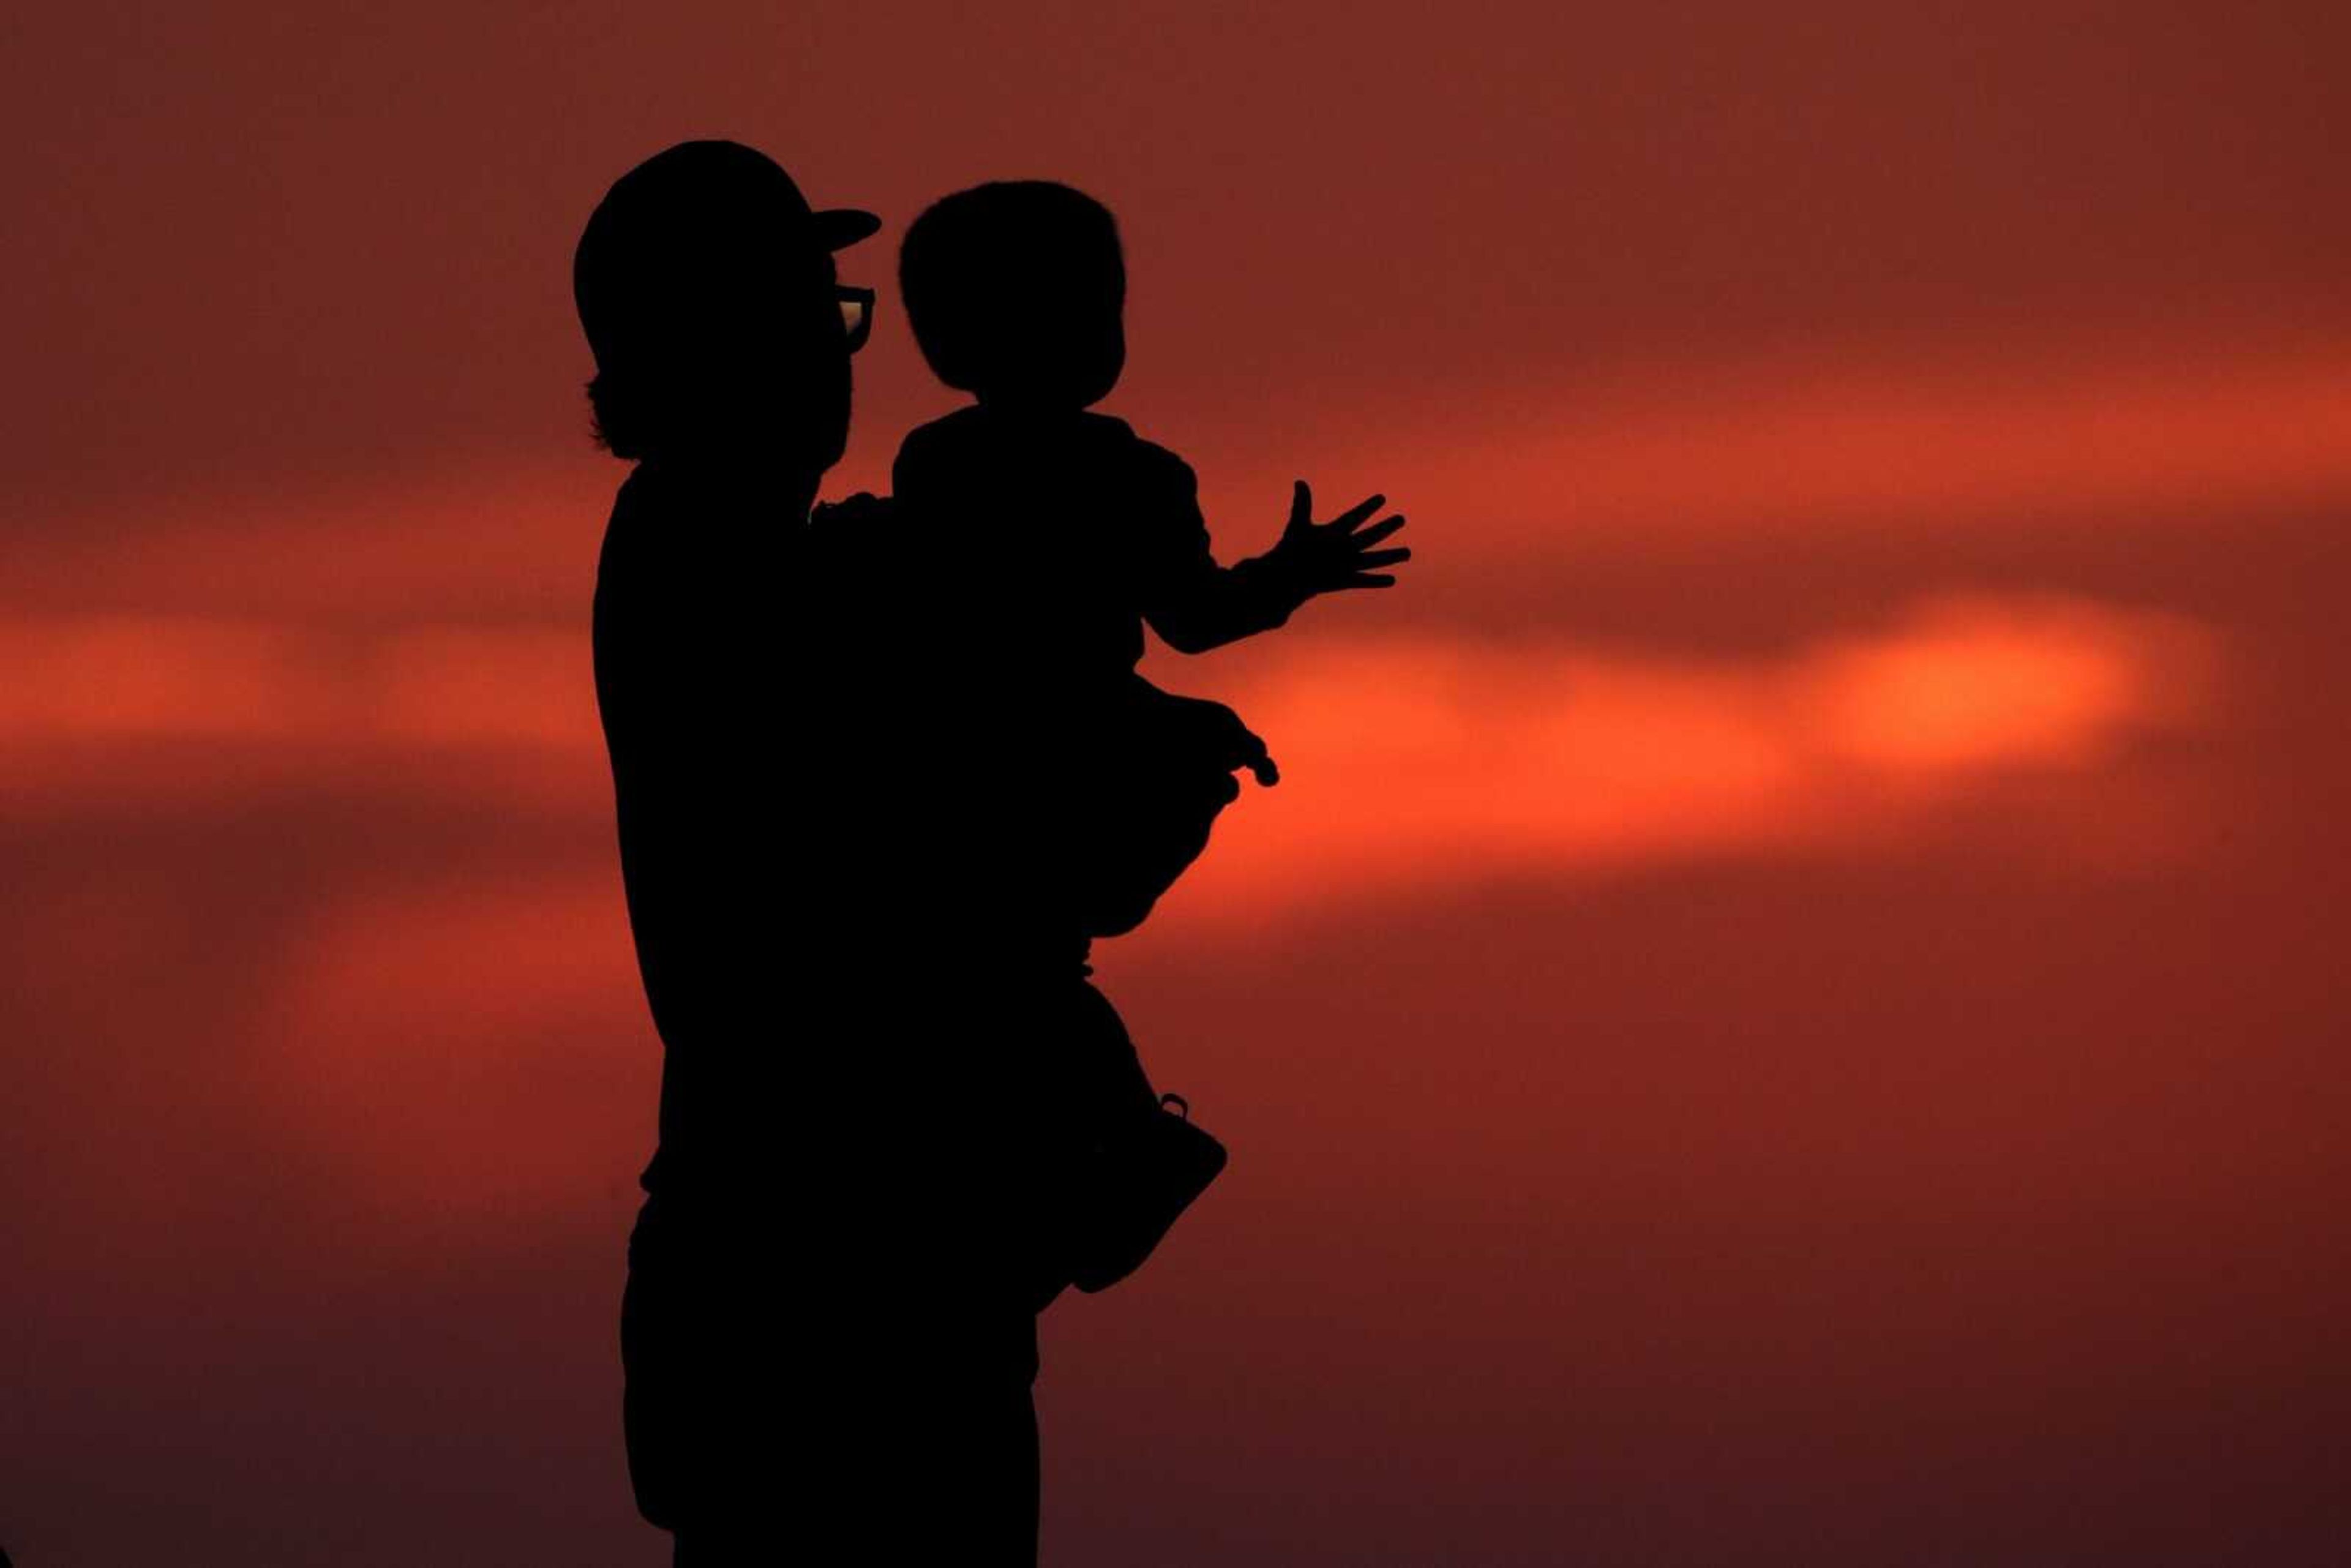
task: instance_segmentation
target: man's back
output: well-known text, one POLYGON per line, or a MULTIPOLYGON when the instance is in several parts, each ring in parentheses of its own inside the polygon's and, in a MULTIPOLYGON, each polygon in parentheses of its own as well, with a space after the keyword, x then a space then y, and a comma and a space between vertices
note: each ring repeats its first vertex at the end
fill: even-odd
POLYGON ((991 1010, 981 996, 1024 931, 1010 866, 1000 861, 987 808, 1018 784, 970 755, 971 689, 939 677, 925 627, 889 615, 887 506, 860 506, 818 528, 770 517, 746 522, 739 494, 643 472, 622 487, 602 551, 595 615, 596 684, 614 778, 622 863, 636 951, 664 1055, 659 1149, 645 1185, 682 1209, 789 1218, 813 1250, 883 1252, 913 1246, 956 1181, 973 1181, 958 1136, 984 1137, 994 1032, 973 1022, 991 1010))
POLYGON ((744 487, 643 469, 622 486, 601 555, 594 619, 595 680, 613 777, 622 864, 636 953, 664 1054, 659 1155, 648 1176, 649 1190, 667 1180, 730 1185, 775 1160, 774 1127, 787 1082, 811 1092, 842 1053, 808 1050, 810 1014, 831 1012, 820 982, 840 970, 827 951, 828 925, 805 915, 828 908, 836 857, 837 831, 813 831, 827 776, 798 751, 824 727, 809 682, 799 606, 801 528, 744 487))

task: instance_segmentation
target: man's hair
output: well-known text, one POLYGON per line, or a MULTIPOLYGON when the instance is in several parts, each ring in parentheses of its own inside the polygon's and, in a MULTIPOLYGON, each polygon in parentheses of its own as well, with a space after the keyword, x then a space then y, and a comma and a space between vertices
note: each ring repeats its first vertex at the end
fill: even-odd
POLYGON ((1124 265, 1116 223, 1107 207, 1067 185, 1043 180, 989 183, 946 196, 925 210, 907 230, 899 255, 899 282, 908 320, 924 356, 936 375, 951 387, 978 394, 1078 353, 1073 337, 1105 317, 1114 324, 1126 288, 1124 265))
POLYGON ((596 444, 617 457, 632 461, 646 456, 652 421, 637 405, 634 384, 627 379, 601 371, 587 382, 585 390, 590 408, 590 434, 596 444))

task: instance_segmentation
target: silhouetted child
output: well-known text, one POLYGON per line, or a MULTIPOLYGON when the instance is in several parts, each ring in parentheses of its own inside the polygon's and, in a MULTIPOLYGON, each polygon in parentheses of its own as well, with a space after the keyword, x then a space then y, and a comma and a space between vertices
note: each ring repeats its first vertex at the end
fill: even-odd
POLYGON ((1225 769, 1249 766, 1264 784, 1275 777, 1261 744, 1212 704, 1190 709, 1134 678, 1145 622, 1174 649, 1196 653, 1282 624, 1303 601, 1322 592, 1391 584, 1376 569, 1406 559, 1409 551, 1372 548, 1403 525, 1400 517, 1363 527, 1383 500, 1374 496, 1326 526, 1311 522, 1308 487, 1297 485, 1289 527, 1269 553, 1226 569, 1214 560, 1190 466, 1113 417, 1088 411, 1114 387, 1124 363, 1124 263, 1113 214, 1084 193, 1051 182, 991 183, 946 197, 921 214, 905 235, 899 264, 902 292, 916 340, 936 375, 977 402, 908 434, 893 466, 894 496, 967 563, 952 573, 971 656, 992 674, 1019 685, 1068 739, 1046 753, 1087 774, 1086 759, 1169 760, 1168 747, 1226 751, 1225 769))
MULTIPOLYGON (((1378 570, 1409 553, 1374 548, 1403 524, 1399 517, 1364 526, 1383 503, 1374 496, 1328 524, 1313 524, 1302 481, 1281 539, 1268 554, 1225 568, 1213 559, 1191 468, 1115 418, 1088 411, 1114 387, 1124 363, 1124 267, 1115 221, 1099 203, 1061 183, 989 183, 946 197, 922 214, 906 234, 899 261, 902 293, 916 340, 935 374, 976 402, 909 434, 893 464, 893 494, 924 549, 948 556, 936 571, 964 678, 990 694, 979 765, 1037 776, 1042 801, 1024 812, 1029 903, 1061 901, 1054 916, 1085 938, 1129 930, 1206 841, 1207 826, 1242 767, 1270 785, 1275 770, 1263 745, 1225 706, 1166 695, 1136 675, 1145 622, 1176 650, 1196 653, 1277 626, 1317 593, 1391 584, 1378 570), (1197 819, 1190 838, 1166 827, 1197 819), (1204 776, 1226 792, 1205 796, 1204 776)), ((1090 988, 1066 1040, 1073 1077, 1112 1084, 1100 1093, 1149 1108, 1153 1099, 1116 1015, 1090 988)))

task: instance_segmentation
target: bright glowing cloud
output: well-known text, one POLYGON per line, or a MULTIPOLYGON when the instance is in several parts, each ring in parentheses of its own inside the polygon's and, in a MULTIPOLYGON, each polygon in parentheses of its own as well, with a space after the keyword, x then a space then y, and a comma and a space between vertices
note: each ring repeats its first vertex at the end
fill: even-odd
MULTIPOLYGON (((1959 598, 1922 601, 1877 631, 1824 639, 1764 661, 1673 661, 1562 643, 1302 639, 1231 699, 1273 742, 1286 776, 1270 793, 1250 789, 1154 926, 1173 940, 1219 939, 1299 908, 1505 877, 1585 875, 1759 850, 1821 852, 1936 831, 1938 805, 1994 799, 2001 780, 2063 774, 2096 778, 2099 810, 2117 809, 2120 767, 2134 741, 2199 721, 2216 670, 2210 634, 2183 618, 2055 598, 1959 598)), ((540 872, 525 865, 353 895, 307 925, 277 955, 263 1028, 288 1129, 331 1128, 316 1157, 362 1171, 453 1225, 562 1209, 600 1180, 590 1152, 640 1136, 652 1060, 614 868, 581 862, 540 872)), ((557 808, 607 843, 594 730, 531 710, 537 700, 562 702, 578 647, 546 633, 442 630, 399 633, 344 666, 346 685, 321 707, 315 690, 280 712, 290 732, 333 711, 380 748, 497 743, 560 756, 581 787, 557 808)), ((279 647, 256 633, 179 628, 171 652, 246 678, 218 723, 241 744, 252 741, 250 692, 280 690, 279 647)), ((56 634, 89 661, 167 632, 56 634)))
POLYGON ((608 804, 586 638, 544 628, 423 626, 350 632, 254 621, 116 614, 0 621, 0 815, 32 818, 206 807, 286 791, 418 795, 579 815, 608 804))
MULTIPOLYGON (((1237 807, 1178 907, 1194 912, 1348 896, 1384 885, 1609 864, 1849 837, 2006 771, 2095 768, 2147 731, 2195 722, 2212 677, 2210 634, 2183 618, 2060 598, 1928 600, 1876 632, 1833 635, 1771 659, 1688 661, 1551 640, 1496 643, 1446 636, 1351 640, 1290 635, 1230 698, 1275 746, 1286 782, 1237 807)), ((167 742, 242 760, 204 787, 226 793, 309 782, 321 790, 470 792, 475 804, 598 821, 608 805, 584 638, 541 629, 429 627, 325 640, 268 626, 108 617, 11 628, 5 651, 23 676, 0 704, 0 746, 17 758, 8 798, 21 811, 101 810, 152 767, 152 788, 183 800, 193 787, 183 754, 155 765, 139 743, 167 742)))
POLYGON ((1522 875, 1856 838, 1928 825, 1932 806, 2009 775, 2097 768, 2147 734, 2197 723, 2215 676, 2211 635, 2184 618, 2061 599, 1959 598, 1925 601, 1877 633, 1829 637, 1771 661, 1673 662, 1554 643, 1310 641, 1232 700, 1272 742, 1286 775, 1277 790, 1249 795, 1229 815, 1195 881, 1170 897, 1169 911, 1187 920, 1421 883, 1522 875))

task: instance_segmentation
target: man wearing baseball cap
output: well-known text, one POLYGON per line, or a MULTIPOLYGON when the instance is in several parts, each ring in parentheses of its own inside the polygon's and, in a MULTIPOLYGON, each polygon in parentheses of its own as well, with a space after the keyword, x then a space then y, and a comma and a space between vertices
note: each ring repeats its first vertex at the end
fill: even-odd
POLYGON ((841 457, 849 415, 848 354, 862 345, 872 293, 836 288, 831 254, 877 232, 879 217, 853 208, 814 212, 784 170, 764 154, 737 142, 708 141, 682 143, 649 159, 617 181, 591 215, 574 255, 574 298, 598 368, 589 391, 603 444, 622 458, 716 456, 722 447, 758 444, 816 478, 841 457))
POLYGON ((815 210, 772 159, 732 141, 693 141, 663 152, 618 180, 590 218, 574 259, 574 296, 597 368, 589 392, 600 441, 636 467, 620 489, 601 554, 594 614, 594 675, 613 775, 623 881, 641 974, 664 1053, 658 1129, 622 1310, 624 1416, 632 1479, 644 1516, 675 1534, 680 1564, 778 1561, 1034 1563, 1037 1509, 1034 1309, 1001 1264, 1011 1207, 990 1184, 985 1099, 943 1066, 948 1000, 936 973, 911 985, 888 944, 908 925, 910 892, 940 871, 894 780, 916 769, 863 770, 866 753, 918 723, 916 693, 860 627, 888 590, 841 567, 824 539, 883 534, 887 504, 867 500, 850 528, 809 527, 819 483, 845 448, 852 356, 870 325, 872 292, 841 284, 833 255, 878 229, 870 213, 815 210))

